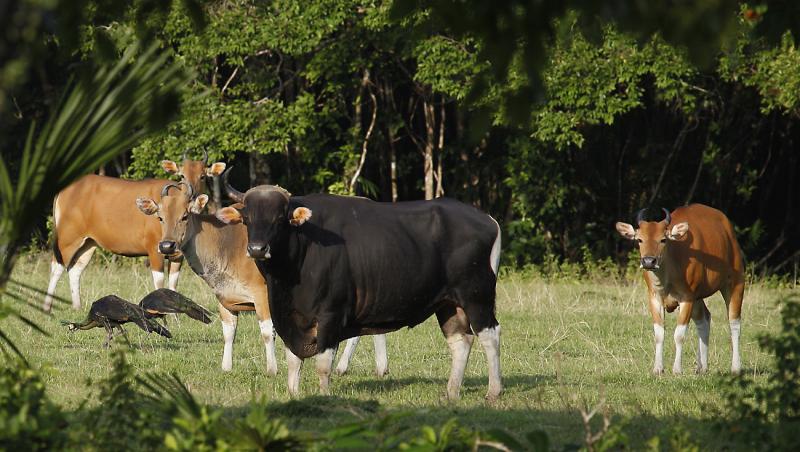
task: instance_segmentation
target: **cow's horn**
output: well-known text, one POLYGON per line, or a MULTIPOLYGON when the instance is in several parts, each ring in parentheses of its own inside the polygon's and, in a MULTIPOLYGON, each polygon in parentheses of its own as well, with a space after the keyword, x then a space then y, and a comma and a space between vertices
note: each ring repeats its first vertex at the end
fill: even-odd
POLYGON ((188 183, 184 181, 180 181, 176 186, 178 186, 182 184, 186 186, 187 188, 186 195, 187 199, 192 200, 194 197, 194 190, 192 186, 188 183))
POLYGON ((171 183, 169 184, 167 184, 162 188, 161 195, 162 198, 168 195, 169 189, 174 187, 179 189, 179 187, 177 184, 171 183))
POLYGON ((635 219, 635 227, 638 228, 639 223, 643 221, 644 221, 644 216, 647 210, 647 208, 643 208, 637 212, 635 219))
POLYGON ((205 166, 207 166, 209 157, 208 152, 206 148, 203 148, 203 161, 205 166))
POLYGON ((235 189, 229 184, 228 179, 231 169, 232 171, 233 166, 229 166, 225 171, 223 175, 223 180, 225 189, 227 194, 229 198, 235 202, 240 203, 244 203, 244 194, 235 189))
POLYGON ((662 207, 662 211, 663 211, 665 215, 664 222, 665 220, 667 225, 671 224, 671 217, 670 213, 667 209, 662 207))

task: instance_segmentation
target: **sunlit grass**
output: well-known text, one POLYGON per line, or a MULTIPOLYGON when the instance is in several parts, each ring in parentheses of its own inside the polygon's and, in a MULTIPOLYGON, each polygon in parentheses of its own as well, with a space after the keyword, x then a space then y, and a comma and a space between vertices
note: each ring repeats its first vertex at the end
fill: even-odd
MULTIPOLYGON (((177 372, 201 401, 228 409, 232 414, 255 397, 275 401, 275 413, 294 426, 311 430, 374 414, 374 410, 422 410, 410 421, 436 423, 457 416, 462 423, 484 429, 499 428, 522 433, 543 427, 559 443, 580 441, 582 426, 575 401, 596 402, 602 389, 616 420, 628 419, 636 442, 660 432, 665 423, 683 422, 700 435, 714 436, 709 428, 724 400, 721 388, 730 366, 730 348, 723 300, 718 294, 707 301, 712 317, 708 375, 693 374, 697 339, 692 327, 684 349, 684 375, 652 377, 653 343, 651 322, 645 301, 645 289, 642 282, 546 280, 512 275, 501 279, 498 288, 498 315, 502 328, 502 364, 506 391, 494 406, 484 401, 488 375, 482 350, 476 341, 467 371, 461 401, 452 404, 443 399, 451 359, 435 320, 388 335, 389 375, 382 380, 375 377, 371 340, 361 341, 348 374, 332 378, 332 398, 317 398, 317 381, 312 360, 304 366, 301 390, 306 400, 287 404, 285 360, 282 343, 278 342, 279 376, 272 378, 265 376, 263 347, 254 315, 240 315, 232 373, 221 372, 222 333, 218 318, 208 326, 184 317, 170 324, 173 340, 147 334, 132 325, 127 328, 133 348, 128 357, 136 371, 177 372)), ((153 288, 150 272, 141 262, 128 259, 110 260, 98 254, 83 276, 83 309, 80 313, 61 303, 50 317, 29 306, 20 309, 52 335, 46 338, 19 322, 7 321, 3 326, 31 363, 46 367, 48 390, 55 401, 74 408, 92 395, 87 379, 97 380, 107 375, 111 364, 109 353, 101 347, 105 333, 100 329, 69 334, 59 320, 82 320, 92 300, 114 293, 135 303, 153 288)), ((747 288, 743 310, 742 351, 744 370, 760 378, 770 358, 758 350, 756 335, 777 330, 781 316, 775 303, 782 291, 757 285, 747 288)), ((23 256, 12 277, 37 287, 47 287, 49 256, 23 256)), ((215 313, 217 302, 204 283, 185 266, 178 289, 215 313)), ((671 338, 676 316, 668 316, 664 366, 670 370, 675 348, 671 338)), ((68 283, 64 277, 58 288, 58 295, 69 298, 68 283)), ((42 300, 37 296, 30 300, 38 306, 42 300)))

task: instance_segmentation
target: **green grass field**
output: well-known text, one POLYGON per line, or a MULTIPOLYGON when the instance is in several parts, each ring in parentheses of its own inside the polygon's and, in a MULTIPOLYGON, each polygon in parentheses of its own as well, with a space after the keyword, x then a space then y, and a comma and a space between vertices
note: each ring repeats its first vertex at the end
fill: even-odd
MULTIPOLYGON (((451 358, 434 318, 417 327, 388 335, 389 375, 382 380, 374 376, 372 341, 362 340, 347 375, 332 377, 332 397, 318 397, 313 361, 304 365, 300 400, 289 400, 286 390, 286 371, 282 343, 278 341, 279 376, 270 378, 263 373, 264 355, 255 315, 240 315, 232 373, 221 372, 222 334, 218 318, 207 326, 184 317, 170 327, 174 336, 170 341, 131 326, 127 328, 134 349, 127 357, 137 371, 177 372, 199 400, 235 413, 255 398, 273 401, 273 413, 299 429, 314 430, 373 415, 377 412, 415 410, 410 422, 439 423, 456 416, 461 423, 483 429, 499 428, 521 433, 544 428, 557 444, 580 442, 584 431, 577 404, 596 402, 603 391, 615 422, 624 421, 635 445, 675 424, 686 425, 698 438, 713 440, 711 425, 724 400, 721 387, 730 367, 730 349, 724 303, 719 294, 706 301, 713 316, 708 375, 693 374, 697 340, 692 327, 683 356, 685 375, 651 376, 653 353, 652 324, 646 309, 644 284, 638 280, 628 283, 609 281, 575 282, 511 276, 499 280, 497 310, 502 329, 501 359, 505 389, 500 401, 490 406, 484 400, 488 376, 482 349, 476 340, 459 402, 451 403, 443 398, 451 358)), ((49 317, 33 307, 21 306, 21 311, 51 334, 47 338, 20 322, 8 319, 3 328, 32 363, 48 368, 46 380, 52 398, 70 409, 93 396, 86 380, 106 377, 111 365, 110 353, 101 347, 105 332, 99 329, 69 334, 59 320, 82 320, 93 299, 112 293, 135 302, 152 289, 150 271, 139 260, 121 259, 114 261, 97 254, 82 278, 83 311, 73 311, 68 305, 57 304, 49 317)), ((777 331, 781 318, 776 303, 783 291, 755 285, 747 288, 743 310, 742 351, 744 370, 760 379, 771 359, 758 349, 757 334, 777 331)), ((48 279, 49 255, 21 256, 13 276, 16 280, 44 289, 48 279)), ((216 313, 217 302, 206 285, 186 267, 181 275, 179 290, 216 313)), ((668 318, 664 368, 670 369, 675 350, 671 338, 676 316, 668 318)), ((70 297, 66 274, 56 292, 64 298, 70 297)), ((42 298, 33 294, 31 302, 39 306, 42 298)))

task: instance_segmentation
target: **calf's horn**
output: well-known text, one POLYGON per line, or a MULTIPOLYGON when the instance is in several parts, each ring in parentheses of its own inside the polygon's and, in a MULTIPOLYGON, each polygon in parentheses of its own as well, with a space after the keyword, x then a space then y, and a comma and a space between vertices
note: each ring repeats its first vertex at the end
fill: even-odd
POLYGON ((671 217, 670 213, 667 209, 662 207, 662 211, 663 211, 665 215, 664 222, 665 220, 667 225, 671 224, 671 217))
POLYGON ((179 184, 169 183, 171 184, 167 184, 162 188, 161 195, 160 195, 162 198, 168 195, 169 189, 174 187, 180 189, 178 185, 179 184))
POLYGON ((638 228, 639 223, 643 221, 644 221, 644 216, 647 210, 647 208, 643 208, 637 212, 635 219, 635 227, 638 228))
POLYGON ((185 181, 181 181, 175 186, 177 187, 182 184, 186 186, 186 195, 187 199, 192 200, 194 197, 194 190, 192 186, 186 182, 185 181))
POLYGON ((225 189, 227 194, 229 198, 235 202, 240 203, 244 203, 244 194, 233 188, 229 183, 228 178, 231 170, 234 166, 229 166, 225 171, 223 175, 223 180, 225 189))

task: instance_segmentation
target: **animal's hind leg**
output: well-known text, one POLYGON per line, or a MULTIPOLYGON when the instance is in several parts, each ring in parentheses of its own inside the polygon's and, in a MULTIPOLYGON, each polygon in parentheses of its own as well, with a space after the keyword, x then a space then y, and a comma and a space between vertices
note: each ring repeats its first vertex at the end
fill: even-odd
POLYGON ((236 332, 238 320, 238 313, 230 311, 223 304, 220 299, 219 310, 222 327, 224 343, 222 363, 221 367, 223 371, 230 371, 232 368, 232 362, 233 344, 236 332))
POLYGON ((384 377, 388 371, 388 362, 386 346, 386 334, 378 334, 373 336, 374 349, 376 365, 376 375, 379 377, 384 377))
POLYGON ((52 307, 53 297, 58 282, 65 269, 64 265, 59 264, 54 256, 51 261, 50 274, 50 280, 48 286, 47 292, 42 309, 46 312, 50 312, 52 307))
POLYGON ((340 357, 337 365, 335 371, 336 374, 341 375, 345 374, 349 366, 350 361, 358 344, 360 340, 360 336, 356 336, 351 338, 346 341, 346 345, 344 351, 340 357))
MULTIPOLYGON (((468 298, 460 294, 467 318, 472 331, 477 333, 480 342, 485 352, 486 356, 489 375, 489 383, 486 396, 487 400, 494 401, 503 391, 500 363, 500 327, 495 315, 495 288, 493 284, 490 290, 485 290, 482 298, 472 297, 468 298)), ((468 292, 471 294, 481 294, 480 290, 468 292)))
POLYGON ((320 393, 323 395, 329 395, 330 393, 329 387, 331 372, 333 365, 334 358, 336 353, 336 348, 329 348, 316 356, 316 369, 318 373, 320 393))
POLYGON ((732 355, 731 372, 738 375, 741 371, 740 343, 741 323, 741 310, 745 285, 743 276, 735 277, 731 284, 722 288, 721 292, 726 303, 730 332, 732 348, 732 355))
POLYGON ((73 309, 80 309, 81 305, 80 296, 80 278, 87 265, 88 265, 97 245, 91 240, 87 240, 75 254, 73 260, 68 269, 68 273, 71 291, 72 305, 73 309))
POLYGON ((474 338, 470 333, 469 321, 463 309, 455 304, 449 304, 436 312, 437 319, 448 344, 452 358, 451 371, 447 386, 447 395, 449 400, 457 400, 460 395, 460 390, 472 345, 474 338))
POLYGON ((698 299, 693 303, 691 315, 698 333, 697 373, 705 373, 708 368, 708 350, 710 331, 710 322, 711 316, 703 299, 698 299))

